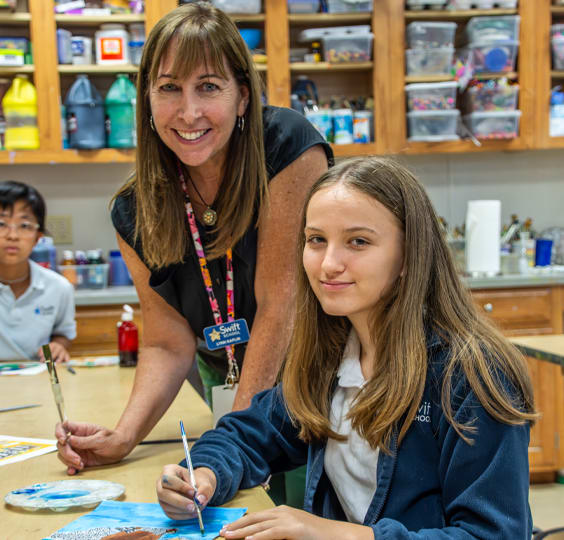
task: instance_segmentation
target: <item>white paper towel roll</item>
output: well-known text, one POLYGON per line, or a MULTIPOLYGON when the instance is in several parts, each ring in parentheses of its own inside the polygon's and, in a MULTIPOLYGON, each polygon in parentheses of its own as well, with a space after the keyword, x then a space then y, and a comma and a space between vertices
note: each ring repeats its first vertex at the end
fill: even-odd
POLYGON ((471 274, 478 274, 494 275, 500 272, 500 242, 501 220, 501 202, 497 200, 479 200, 475 201, 468 201, 466 219, 466 271, 471 274))

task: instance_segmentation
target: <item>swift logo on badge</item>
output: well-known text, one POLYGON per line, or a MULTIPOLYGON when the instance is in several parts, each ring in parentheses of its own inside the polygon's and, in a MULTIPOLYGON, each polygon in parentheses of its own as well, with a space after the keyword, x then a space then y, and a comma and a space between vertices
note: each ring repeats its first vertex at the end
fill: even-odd
POLYGON ((208 350, 214 350, 241 343, 247 342, 249 339, 249 330, 245 319, 237 319, 237 320, 208 327, 203 330, 204 336, 208 350))

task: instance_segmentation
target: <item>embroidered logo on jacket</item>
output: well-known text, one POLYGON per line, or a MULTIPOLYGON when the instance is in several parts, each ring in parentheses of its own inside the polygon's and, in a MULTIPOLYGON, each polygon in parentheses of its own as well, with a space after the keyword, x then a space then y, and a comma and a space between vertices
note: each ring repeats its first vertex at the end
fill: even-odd
POLYGON ((418 413, 415 418, 415 421, 426 423, 430 423, 431 421, 430 415, 431 409, 431 403, 427 401, 423 401, 418 409, 418 413))
POLYGON ((34 311, 35 314, 38 315, 46 316, 53 315, 55 308, 55 306, 51 305, 47 306, 37 306, 34 311))

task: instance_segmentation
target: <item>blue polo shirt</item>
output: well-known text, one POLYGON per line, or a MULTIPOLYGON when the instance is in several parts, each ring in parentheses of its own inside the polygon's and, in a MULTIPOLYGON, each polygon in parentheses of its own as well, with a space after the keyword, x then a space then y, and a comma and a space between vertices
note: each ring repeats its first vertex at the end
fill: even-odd
POLYGON ((39 347, 50 342, 52 335, 61 335, 71 340, 76 337, 76 330, 74 296, 74 289, 67 279, 53 271, 42 267, 30 260, 30 270, 31 282, 29 287, 17 300, 10 287, 0 283, 0 360, 37 360, 39 347))

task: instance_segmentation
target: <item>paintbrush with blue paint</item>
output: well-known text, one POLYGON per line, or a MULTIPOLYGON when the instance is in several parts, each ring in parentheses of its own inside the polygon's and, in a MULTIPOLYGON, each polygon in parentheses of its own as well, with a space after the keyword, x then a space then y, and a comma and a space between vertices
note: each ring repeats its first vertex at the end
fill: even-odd
POLYGON ((189 470, 190 480, 195 491, 194 498, 194 503, 197 513, 199 525, 202 536, 205 534, 201 511, 200 504, 196 497, 197 495, 197 486, 195 480, 194 472, 193 468, 189 449, 185 432, 184 427, 182 420, 180 420, 181 435, 183 443, 187 465, 189 470))

